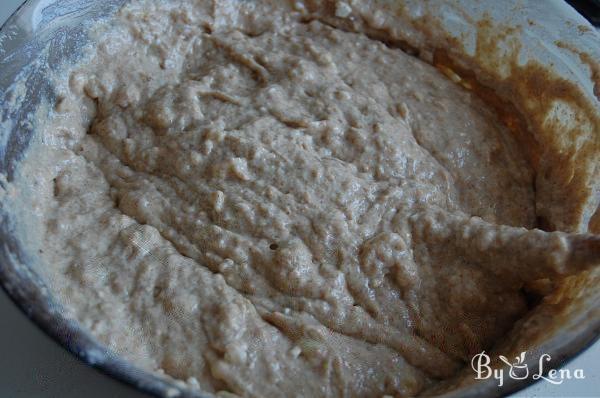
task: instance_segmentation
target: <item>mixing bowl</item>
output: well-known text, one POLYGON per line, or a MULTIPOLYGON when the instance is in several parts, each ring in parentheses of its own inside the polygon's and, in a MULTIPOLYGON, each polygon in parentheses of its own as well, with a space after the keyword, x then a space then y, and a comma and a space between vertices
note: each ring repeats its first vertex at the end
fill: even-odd
MULTIPOLYGON (((397 44, 434 64, 458 82, 472 89, 478 88, 502 109, 518 109, 523 118, 503 117, 508 124, 521 122, 525 128, 538 132, 532 135, 543 151, 534 155, 544 169, 544 153, 548 152, 546 139, 574 129, 586 130, 589 126, 573 126, 568 124, 582 115, 590 121, 591 130, 586 141, 574 149, 573 163, 582 164, 578 154, 592 148, 591 162, 600 160, 598 119, 600 112, 600 35, 580 16, 563 1, 530 2, 513 0, 504 2, 447 0, 432 2, 375 0, 369 6, 381 8, 383 17, 372 33, 385 39, 387 31, 405 39, 397 44), (541 110, 555 109, 547 118, 555 117, 563 124, 535 124, 541 110)), ((65 348, 90 365, 143 391, 164 397, 199 396, 181 383, 137 368, 109 351, 65 314, 34 269, 34 255, 24 250, 24 244, 15 231, 22 220, 2 203, 10 193, 9 186, 34 134, 30 116, 41 104, 54 98, 53 88, 48 76, 66 63, 80 59, 90 41, 87 31, 98 21, 110 18, 127 0, 32 0, 25 2, 0 30, 0 282, 9 295, 28 317, 65 348)), ((541 355, 547 354, 551 359, 543 369, 560 366, 596 340, 600 332, 600 293, 597 285, 600 275, 596 270, 573 278, 552 300, 545 300, 525 319, 517 323, 505 341, 491 352, 514 353, 527 351, 526 364, 536 370, 541 355)), ((500 388, 496 379, 475 380, 473 371, 468 365, 463 372, 429 392, 450 397, 502 396, 527 386, 533 379, 517 380, 507 378, 500 388)), ((580 217, 586 217, 591 230, 594 212, 600 200, 600 180, 595 169, 574 167, 573 177, 587 180, 599 199, 580 217)), ((579 214, 564 202, 564 218, 548 216, 541 207, 541 224, 550 229, 567 229, 568 221, 579 214)), ((543 178, 555 178, 547 169, 543 178)))

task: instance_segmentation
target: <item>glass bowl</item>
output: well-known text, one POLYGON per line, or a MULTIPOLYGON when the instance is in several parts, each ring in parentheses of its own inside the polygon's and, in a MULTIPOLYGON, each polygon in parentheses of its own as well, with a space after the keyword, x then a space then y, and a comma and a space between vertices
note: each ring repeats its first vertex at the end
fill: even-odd
MULTIPOLYGON (((24 311, 26 315, 57 342, 86 363, 140 390, 162 397, 200 397, 199 393, 187 389, 184 384, 137 368, 110 351, 79 326, 75 320, 67 318, 32 266, 32 258, 14 231, 20 220, 2 202, 3 196, 34 134, 29 118, 44 100, 52 101, 54 94, 48 75, 65 63, 75 61, 80 57, 89 41, 87 31, 98 21, 109 18, 128 0, 31 0, 24 3, 0 30, 0 283, 15 303, 24 311), (24 86, 15 87, 17 81, 25 82, 24 86)), ((592 43, 592 57, 600 58, 600 35, 578 37, 576 32, 589 24, 563 1, 531 2, 539 5, 519 6, 519 1, 506 2, 475 2, 460 0, 443 0, 436 4, 441 22, 438 28, 453 31, 462 40, 469 41, 469 19, 487 15, 497 22, 505 24, 515 23, 530 18, 536 22, 521 38, 524 46, 530 46, 530 55, 555 68, 557 72, 580 84, 583 93, 593 99, 599 89, 590 78, 588 69, 582 59, 552 50, 550 45, 542 46, 538 45, 558 34, 576 47, 585 48, 592 43)), ((596 340, 600 333, 600 295, 588 292, 559 330, 536 343, 535 351, 550 354, 552 359, 547 368, 559 366, 576 355, 596 340)), ((441 395, 455 397, 502 396, 528 386, 533 380, 510 380, 500 388, 493 379, 475 382, 468 371, 449 383, 441 395)), ((417 1, 407 0, 410 11, 408 18, 418 18, 422 11, 422 5, 417 1)))

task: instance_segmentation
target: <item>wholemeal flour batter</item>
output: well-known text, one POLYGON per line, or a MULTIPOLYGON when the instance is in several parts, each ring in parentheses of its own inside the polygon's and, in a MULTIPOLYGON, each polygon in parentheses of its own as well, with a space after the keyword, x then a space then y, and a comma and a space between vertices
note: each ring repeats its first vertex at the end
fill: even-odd
MULTIPOLYGON (((46 279, 68 311, 108 347, 143 368, 164 373, 208 393, 263 397, 296 396, 412 396, 438 380, 452 376, 472 355, 491 346, 529 309, 522 288, 526 282, 565 274, 588 260, 574 251, 583 236, 537 231, 532 169, 509 132, 485 104, 425 62, 360 33, 347 32, 305 15, 303 3, 259 1, 143 1, 134 1, 119 12, 117 20, 102 33, 86 61, 71 67, 57 80, 58 101, 49 118, 40 121, 41 141, 27 177, 37 185, 39 200, 34 208, 44 225, 39 245, 46 279)), ((335 12, 340 19, 348 16, 350 6, 338 1, 335 12)))

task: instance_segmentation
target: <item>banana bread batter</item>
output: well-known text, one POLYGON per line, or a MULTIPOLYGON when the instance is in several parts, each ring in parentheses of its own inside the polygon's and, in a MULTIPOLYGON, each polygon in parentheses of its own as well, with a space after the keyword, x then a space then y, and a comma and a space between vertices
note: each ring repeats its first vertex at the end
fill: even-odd
MULTIPOLYGON (((49 285, 76 319, 111 349, 145 369, 164 373, 206 393, 260 397, 299 396, 307 397, 412 396, 437 380, 451 376, 475 354, 495 343, 528 308, 521 288, 526 281, 564 274, 577 236, 537 231, 532 171, 515 141, 486 104, 424 62, 364 34, 344 31, 314 18, 307 18, 303 2, 222 0, 172 1, 143 0, 130 3, 102 35, 85 61, 69 69, 57 84, 58 101, 48 120, 44 121, 41 147, 35 161, 44 229, 40 249, 49 285)), ((338 18, 349 16, 349 4, 332 1, 338 18)))

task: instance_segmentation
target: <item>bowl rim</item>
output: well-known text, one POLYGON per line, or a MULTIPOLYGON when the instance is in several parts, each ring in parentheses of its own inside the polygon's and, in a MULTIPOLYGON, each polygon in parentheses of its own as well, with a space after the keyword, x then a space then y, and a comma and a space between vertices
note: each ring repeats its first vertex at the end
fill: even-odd
MULTIPOLYGON (((60 305, 48 300, 52 296, 41 291, 40 286, 20 272, 20 267, 28 267, 23 264, 15 264, 0 253, 0 286, 15 306, 40 330, 50 337, 53 342, 70 353, 79 360, 103 374, 138 391, 160 397, 174 397, 207 398, 202 393, 183 388, 177 385, 173 380, 163 379, 158 375, 138 367, 112 352, 72 320, 67 319, 60 311, 60 305)), ((567 345, 558 347, 558 355, 553 355, 546 369, 558 369, 564 367, 600 340, 600 322, 587 328, 567 345)), ((491 390, 490 383, 481 382, 470 385, 471 388, 452 391, 439 395, 446 397, 480 397, 483 393, 487 396, 507 396, 540 382, 530 378, 513 383, 509 383, 491 390)), ((43 0, 25 0, 17 8, 0 26, 0 34, 6 31, 29 7, 43 0)), ((7 242, 0 231, 0 243, 6 246, 7 242)))

